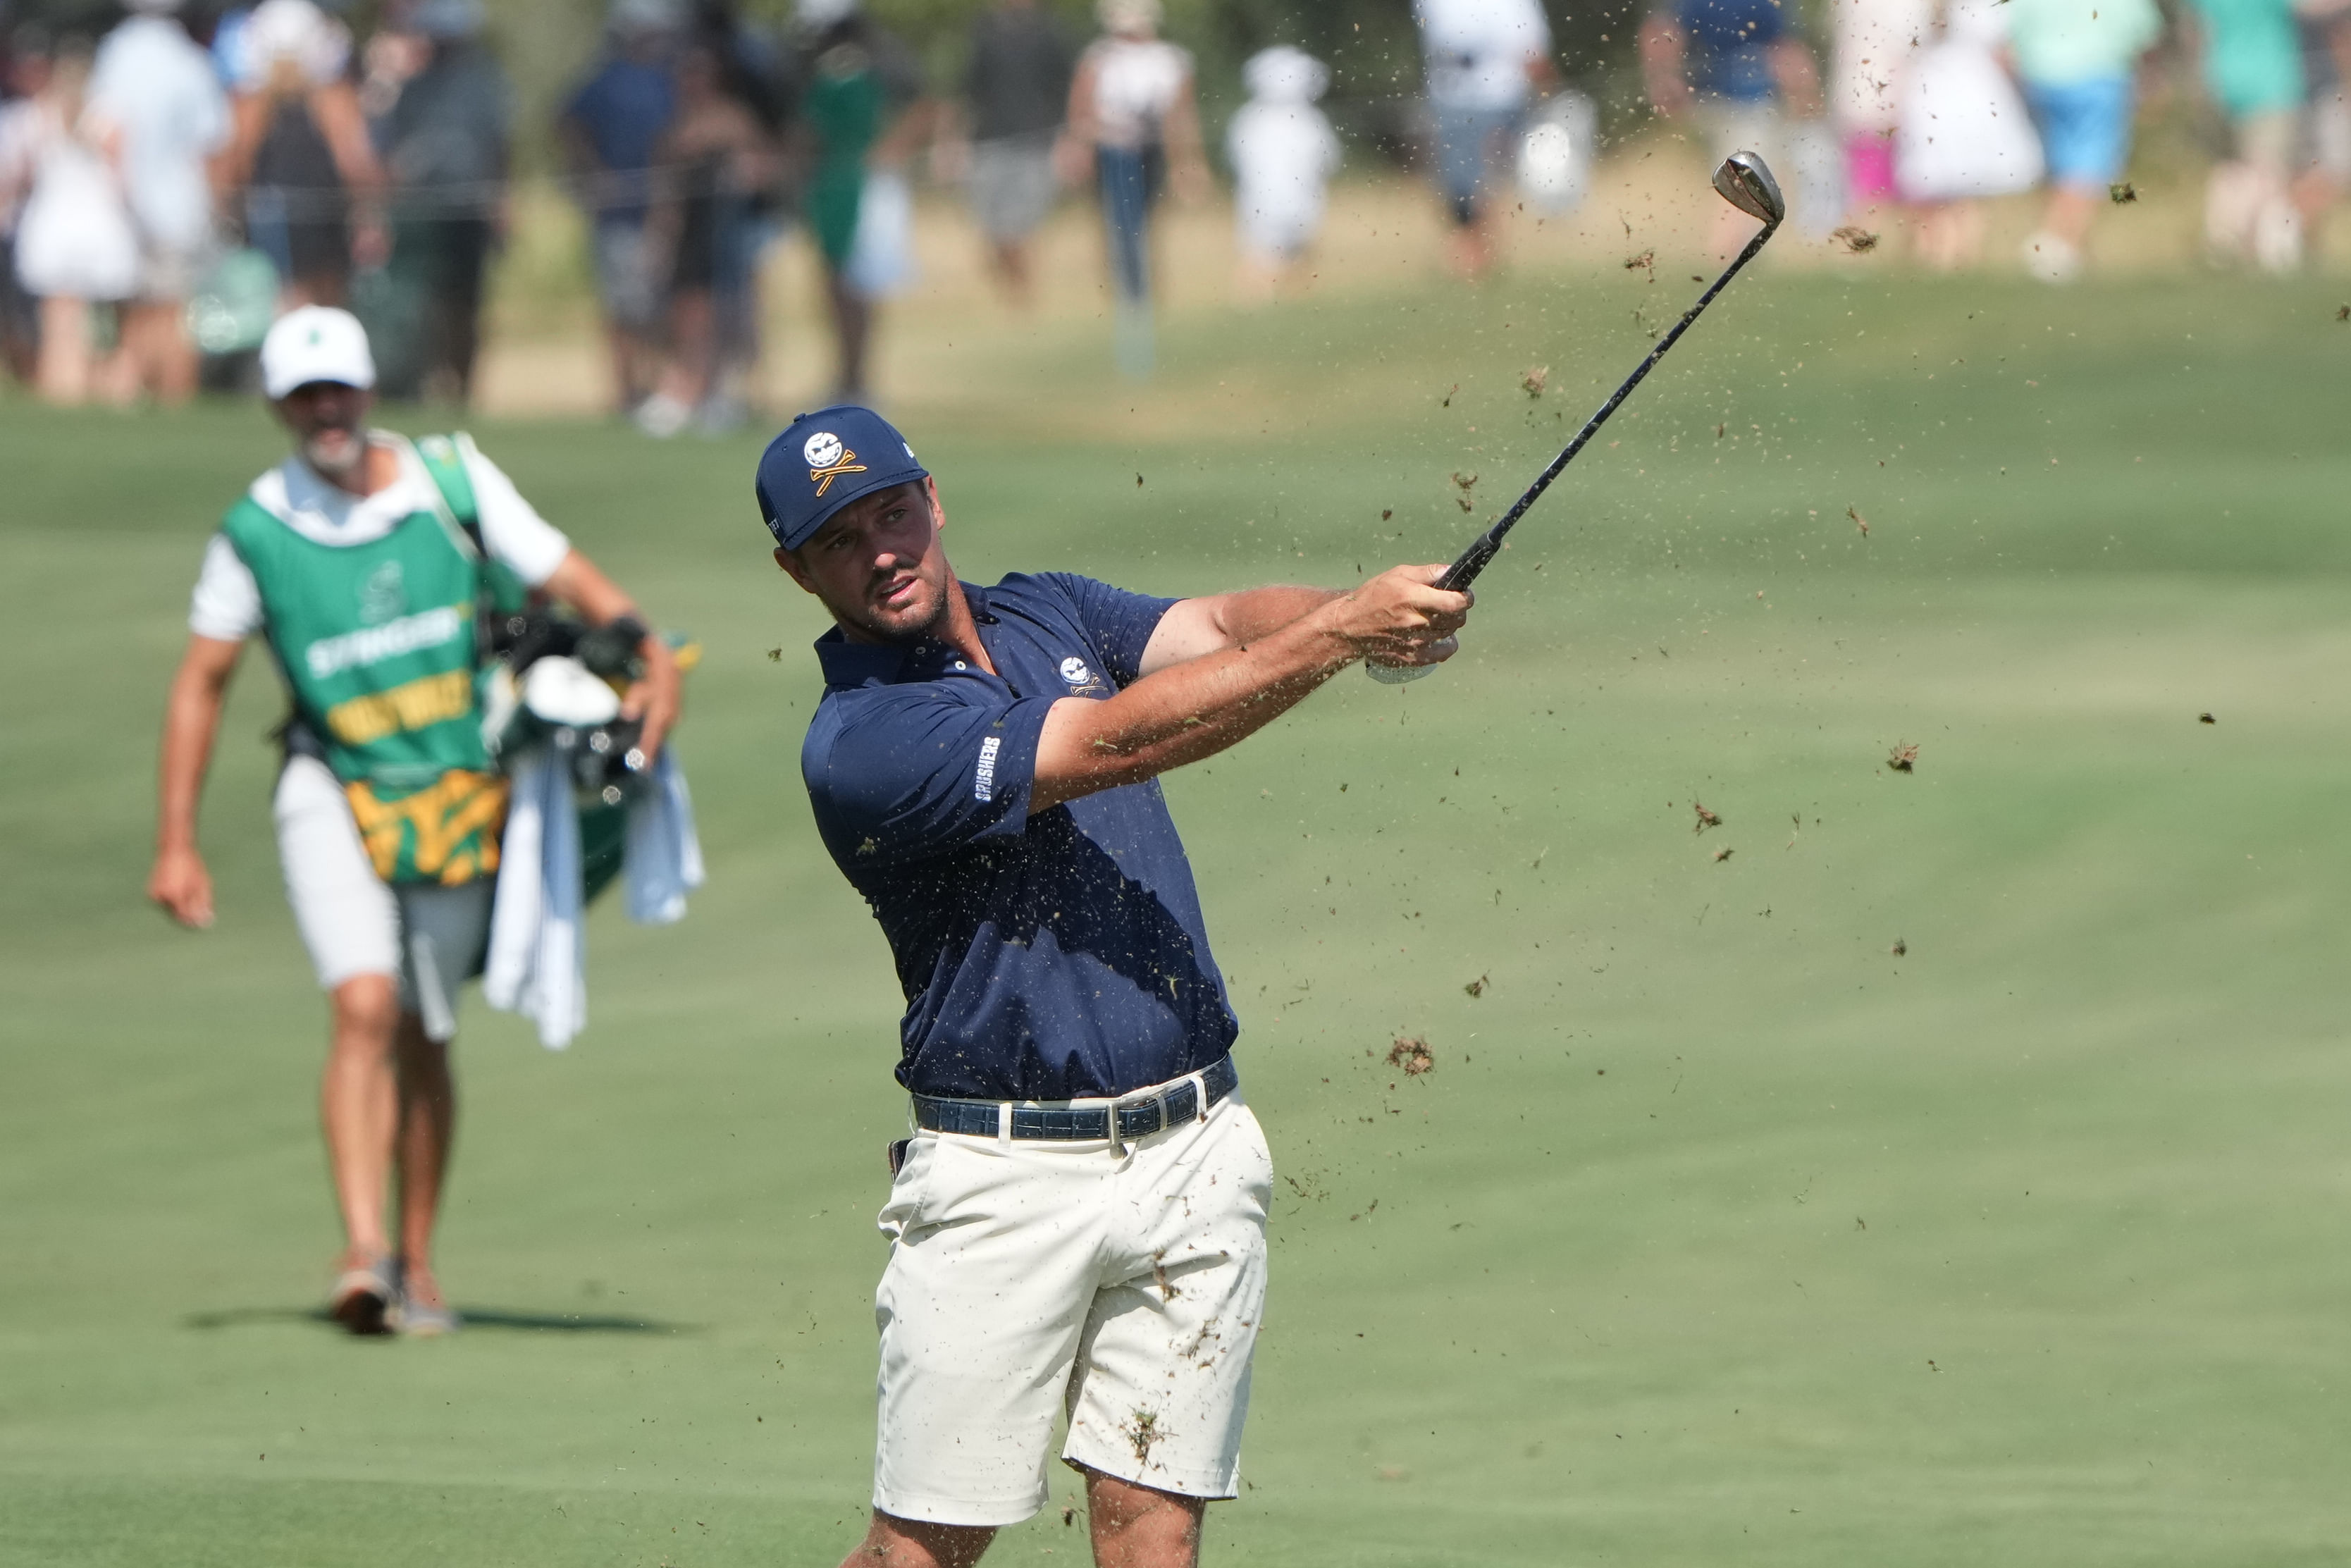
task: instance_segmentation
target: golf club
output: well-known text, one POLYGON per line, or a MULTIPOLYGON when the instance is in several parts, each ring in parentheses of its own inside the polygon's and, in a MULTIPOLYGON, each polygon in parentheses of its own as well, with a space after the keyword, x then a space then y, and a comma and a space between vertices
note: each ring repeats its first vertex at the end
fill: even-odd
MULTIPOLYGON (((1770 239, 1785 216, 1785 203, 1773 177, 1760 155, 1744 151, 1732 153, 1716 171, 1711 182, 1716 191, 1742 212, 1764 225, 1719 277, 1659 340, 1648 354, 1510 508, 1453 562, 1436 586, 1458 591, 1473 581, 1499 551, 1506 535, 1700 314, 1770 239)), ((1437 665, 1389 665, 1366 662, 1367 674, 1384 684, 1405 684, 1433 673, 1437 665)))

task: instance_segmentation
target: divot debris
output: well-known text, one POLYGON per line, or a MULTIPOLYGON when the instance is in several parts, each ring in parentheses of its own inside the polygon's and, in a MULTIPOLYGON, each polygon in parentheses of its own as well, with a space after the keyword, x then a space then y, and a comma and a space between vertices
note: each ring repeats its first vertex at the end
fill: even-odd
POLYGON ((2109 196, 2112 203, 2118 205, 2135 204, 2138 199, 2138 194, 2134 184, 2127 181, 2111 183, 2109 187, 2109 196))
POLYGON ((1386 1059, 1389 1064, 1398 1068, 1408 1077, 1416 1077, 1432 1071, 1435 1065, 1433 1053, 1425 1037, 1395 1037, 1386 1059))
POLYGON ((1702 803, 1693 800, 1693 808, 1696 819, 1695 833, 1701 834, 1708 829, 1721 825, 1723 820, 1719 814, 1705 807, 1702 803))
POLYGON ((1841 226, 1832 232, 1830 238, 1842 246, 1848 255, 1862 255, 1872 251, 1879 245, 1880 237, 1877 234, 1850 225, 1841 226))
POLYGON ((1473 998, 1481 998, 1489 981, 1489 976, 1482 974, 1478 977, 1466 984, 1463 988, 1466 994, 1473 998))
POLYGON ((2199 722, 2207 725, 2216 725, 2217 720, 2213 713, 2207 711, 2199 714, 2199 722))
POLYGON ((1891 749, 1886 763, 1889 769, 1906 774, 1914 772, 1919 747, 1916 744, 1899 743, 1891 749))
POLYGON ((1531 367, 1524 372, 1520 380, 1521 389, 1531 398, 1540 398, 1545 391, 1550 369, 1548 365, 1531 367))

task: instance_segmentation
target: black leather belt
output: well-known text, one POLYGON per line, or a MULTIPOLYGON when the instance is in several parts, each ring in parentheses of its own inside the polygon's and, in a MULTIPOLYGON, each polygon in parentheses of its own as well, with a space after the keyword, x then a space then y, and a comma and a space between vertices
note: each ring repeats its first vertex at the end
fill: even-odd
MULTIPOLYGON (((1136 1098, 1115 1106, 1120 1141, 1138 1139, 1206 1113, 1198 1100, 1198 1084, 1206 1084, 1207 1107, 1218 1103, 1238 1087, 1238 1073, 1228 1054, 1204 1070, 1197 1077, 1175 1081, 1150 1099, 1136 1098)), ((1011 1104, 1010 1137, 1017 1140, 1109 1141, 1112 1106, 1053 1107, 1011 1104)), ((915 1124, 925 1130, 992 1138, 1000 1135, 1000 1103, 914 1095, 915 1124)))

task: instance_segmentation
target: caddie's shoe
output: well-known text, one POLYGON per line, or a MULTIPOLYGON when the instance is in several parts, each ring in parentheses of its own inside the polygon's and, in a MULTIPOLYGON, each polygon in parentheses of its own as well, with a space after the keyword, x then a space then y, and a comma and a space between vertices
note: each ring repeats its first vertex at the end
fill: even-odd
POLYGON ((336 1280, 329 1295, 329 1314, 354 1335, 378 1335, 389 1332, 387 1315, 397 1298, 394 1260, 389 1257, 381 1257, 345 1269, 336 1280))
POLYGON ((426 1338, 445 1336, 458 1332, 463 1322, 442 1296, 431 1271, 402 1270, 402 1286, 391 1322, 399 1333, 407 1337, 426 1338))

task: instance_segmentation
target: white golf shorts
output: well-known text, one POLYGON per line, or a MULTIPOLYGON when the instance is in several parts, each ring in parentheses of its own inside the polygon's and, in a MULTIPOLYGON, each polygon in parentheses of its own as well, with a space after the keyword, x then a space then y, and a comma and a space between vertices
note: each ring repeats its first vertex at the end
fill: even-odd
POLYGON ((1213 1500, 1235 1496, 1253 1351, 1264 1301, 1270 1158, 1258 1122, 1236 1092, 1196 1119, 1126 1144, 1016 1140, 922 1132, 913 1138, 879 1222, 893 1245, 875 1302, 882 1345, 873 1507, 898 1519, 970 1526, 1007 1526, 1033 1516, 1049 1500, 1048 1461, 1056 1416, 1067 1415, 1063 1461, 1166 1492, 1213 1500))
POLYGON ((421 1017, 428 1038, 444 1042, 455 1037, 457 988, 478 970, 486 946, 494 880, 486 877, 456 886, 385 883, 374 872, 340 782, 322 761, 299 756, 288 759, 276 788, 273 811, 287 899, 322 988, 329 990, 361 974, 395 977, 402 1008, 421 1017))

